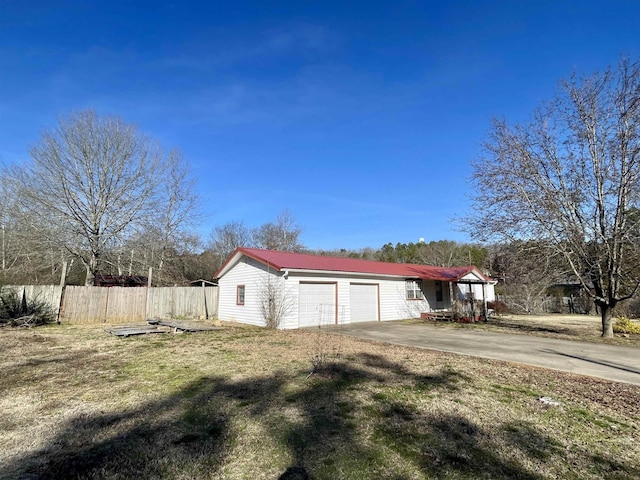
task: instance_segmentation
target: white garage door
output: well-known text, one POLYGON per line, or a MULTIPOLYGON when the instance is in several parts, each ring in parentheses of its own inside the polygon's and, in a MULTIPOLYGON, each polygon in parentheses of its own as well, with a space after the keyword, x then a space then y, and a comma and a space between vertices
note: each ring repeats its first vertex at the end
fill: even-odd
POLYGON ((362 284, 350 284, 350 319, 352 323, 371 321, 376 321, 379 319, 378 314, 378 285, 362 284))
POLYGON ((332 325, 336 323, 336 284, 306 283, 301 282, 299 286, 299 327, 306 327, 324 325, 332 325))

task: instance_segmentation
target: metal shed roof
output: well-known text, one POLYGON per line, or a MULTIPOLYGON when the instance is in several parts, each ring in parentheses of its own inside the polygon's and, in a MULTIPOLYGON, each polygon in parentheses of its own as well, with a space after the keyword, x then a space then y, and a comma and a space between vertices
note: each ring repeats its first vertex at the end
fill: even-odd
POLYGON ((366 274, 456 282, 461 281, 467 283, 463 278, 472 272, 479 279, 469 283, 489 283, 491 280, 485 276, 474 266, 448 267, 441 267, 413 264, 401 264, 357 259, 305 254, 240 247, 233 252, 215 275, 216 279, 224 275, 233 264, 243 255, 253 259, 275 270, 331 272, 366 274))

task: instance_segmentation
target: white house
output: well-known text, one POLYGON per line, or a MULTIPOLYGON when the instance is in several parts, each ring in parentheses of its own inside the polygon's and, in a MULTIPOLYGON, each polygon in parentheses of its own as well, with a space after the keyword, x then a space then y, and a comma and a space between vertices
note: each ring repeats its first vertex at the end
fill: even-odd
POLYGON ((386 321, 418 317, 424 313, 462 311, 479 315, 483 312, 487 302, 495 299, 493 282, 473 266, 447 268, 410 264, 401 264, 246 248, 237 248, 215 274, 219 290, 218 319, 266 327, 266 310, 277 311, 276 327, 284 329, 372 321, 386 321))

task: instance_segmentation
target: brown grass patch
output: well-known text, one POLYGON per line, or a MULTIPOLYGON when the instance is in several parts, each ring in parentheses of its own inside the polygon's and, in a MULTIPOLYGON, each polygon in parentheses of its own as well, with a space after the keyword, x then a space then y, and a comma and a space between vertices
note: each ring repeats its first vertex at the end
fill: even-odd
POLYGON ((180 335, 166 334, 117 339, 95 327, 48 326, 33 331, 0 330, 0 369, 0 478, 137 478, 284 479, 306 474, 312 479, 429 478, 640 478, 640 391, 638 387, 532 367, 383 344, 311 331, 275 331, 230 325, 220 331, 180 335), (326 352, 326 361, 311 377, 312 357, 320 349, 326 352), (561 407, 548 407, 537 400, 545 395, 563 402, 561 407))
MULTIPOLYGON (((640 334, 616 334, 610 339, 601 337, 601 317, 590 315, 566 315, 560 314, 538 315, 508 315, 491 317, 488 322, 466 323, 461 323, 438 321, 428 321, 429 323, 442 328, 457 328, 478 329, 508 333, 531 335, 594 343, 603 343, 613 345, 636 347, 640 348, 640 334)), ((422 323, 426 321, 417 319, 406 321, 410 323, 422 323)))

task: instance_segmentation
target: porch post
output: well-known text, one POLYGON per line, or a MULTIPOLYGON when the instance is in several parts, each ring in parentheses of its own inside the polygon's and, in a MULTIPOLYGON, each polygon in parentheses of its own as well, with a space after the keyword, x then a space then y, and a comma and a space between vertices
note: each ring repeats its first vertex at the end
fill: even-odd
POLYGON ((486 297, 486 283, 482 283, 483 306, 483 310, 484 320, 486 323, 488 320, 488 309, 486 297))
POLYGON ((454 288, 454 282, 448 282, 450 299, 451 306, 453 313, 457 313, 457 294, 453 293, 458 289, 454 288))

